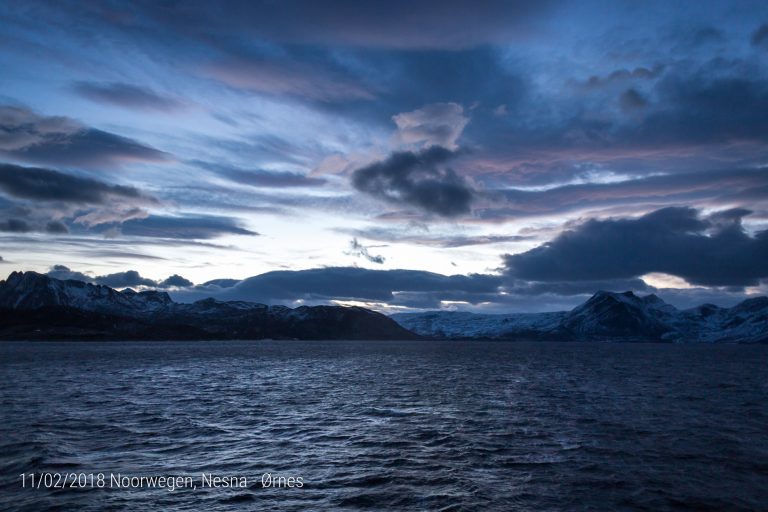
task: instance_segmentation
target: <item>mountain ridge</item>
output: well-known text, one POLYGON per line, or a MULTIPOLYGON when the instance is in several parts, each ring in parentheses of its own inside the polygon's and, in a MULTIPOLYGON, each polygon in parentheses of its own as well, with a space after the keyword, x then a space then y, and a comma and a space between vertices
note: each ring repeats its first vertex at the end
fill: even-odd
POLYGON ((324 306, 302 306, 295 308, 242 301, 224 301, 208 298, 191 303, 176 303, 166 292, 153 290, 138 291, 128 288, 120 291, 106 286, 75 280, 62 280, 34 272, 12 272, 0 285, 0 339, 354 339, 413 339, 417 338, 578 341, 707 342, 768 342, 768 297, 749 298, 730 308, 706 304, 680 311, 655 295, 638 296, 631 292, 598 291, 586 301, 569 311, 496 315, 455 312, 400 313, 388 316, 360 307, 324 306))
POLYGON ((292 308, 239 301, 225 302, 210 298, 188 304, 174 302, 167 293, 152 290, 137 292, 131 289, 119 291, 109 287, 75 280, 61 280, 33 272, 12 272, 5 281, 0 282, 0 339, 312 339, 413 339, 418 337, 384 315, 361 307, 325 306, 303 306, 292 308))
POLYGON ((569 311, 541 313, 500 314, 495 315, 460 312, 401 313, 390 316, 403 326, 422 336, 435 338, 462 339, 478 338, 492 339, 587 341, 702 342, 725 342, 768 343, 768 296, 747 299, 729 309, 707 304, 681 311, 653 294, 641 297, 629 292, 598 291, 585 302, 569 311))

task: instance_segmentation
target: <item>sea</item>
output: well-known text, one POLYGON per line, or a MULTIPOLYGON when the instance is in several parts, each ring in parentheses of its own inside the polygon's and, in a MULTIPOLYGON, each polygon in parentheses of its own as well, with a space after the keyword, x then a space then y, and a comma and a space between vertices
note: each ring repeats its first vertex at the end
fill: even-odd
POLYGON ((0 342, 0 510, 8 511, 329 510, 440 511, 691 511, 768 510, 768 346, 448 341, 225 341, 213 342, 0 342))

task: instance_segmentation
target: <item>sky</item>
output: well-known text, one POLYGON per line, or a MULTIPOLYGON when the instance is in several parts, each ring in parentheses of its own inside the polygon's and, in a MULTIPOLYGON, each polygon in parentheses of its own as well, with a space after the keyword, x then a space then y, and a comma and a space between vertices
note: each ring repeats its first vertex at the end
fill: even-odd
POLYGON ((121 288, 161 288, 182 302, 211 297, 290 305, 333 303, 365 306, 386 312, 444 309, 499 313, 569 309, 598 290, 651 292, 682 308, 708 302, 726 306, 768 291, 768 5, 763 1, 458 1, 140 1, 49 2, 12 0, 0 5, 0 275, 26 269, 121 288))

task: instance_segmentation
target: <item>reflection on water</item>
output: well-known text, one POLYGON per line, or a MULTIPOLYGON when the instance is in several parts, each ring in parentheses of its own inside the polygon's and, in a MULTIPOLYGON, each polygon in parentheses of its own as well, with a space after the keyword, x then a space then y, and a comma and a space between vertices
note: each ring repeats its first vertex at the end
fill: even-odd
POLYGON ((768 497, 768 347, 446 342, 254 342, 70 343, 0 343, 0 508, 7 510, 200 510, 229 510, 234 504, 260 510, 501 510, 744 510, 765 508, 768 497), (22 489, 19 473, 119 473, 132 476, 175 475, 247 477, 247 487, 180 489, 22 489), (261 474, 303 478, 302 487, 262 487, 261 474))

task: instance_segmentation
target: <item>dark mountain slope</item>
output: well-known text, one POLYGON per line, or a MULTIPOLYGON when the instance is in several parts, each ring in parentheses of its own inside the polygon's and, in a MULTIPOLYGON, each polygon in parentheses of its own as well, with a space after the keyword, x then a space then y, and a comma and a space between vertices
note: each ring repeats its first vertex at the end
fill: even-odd
POLYGON ((6 281, 0 282, 0 339, 137 339, 141 340, 202 339, 371 339, 413 339, 418 337, 384 315, 359 307, 324 306, 291 308, 236 301, 224 302, 208 299, 189 304, 174 303, 166 293, 153 291, 136 292, 132 290, 118 291, 108 287, 72 280, 60 280, 32 272, 13 272, 6 281))

